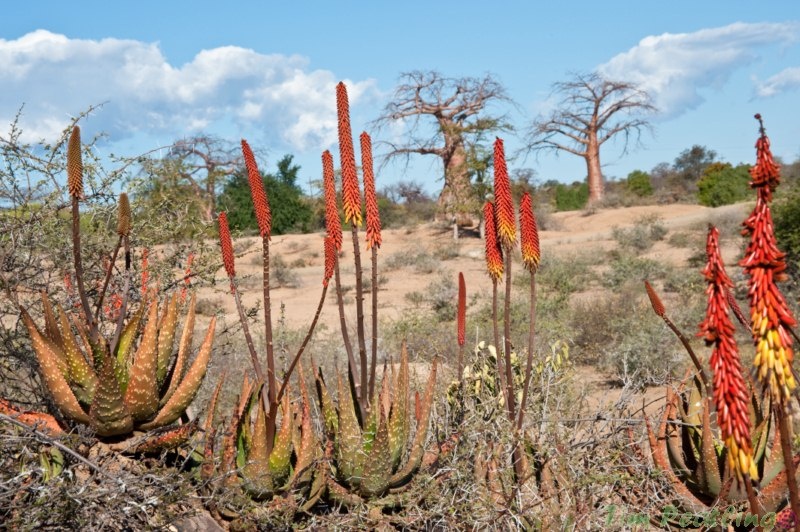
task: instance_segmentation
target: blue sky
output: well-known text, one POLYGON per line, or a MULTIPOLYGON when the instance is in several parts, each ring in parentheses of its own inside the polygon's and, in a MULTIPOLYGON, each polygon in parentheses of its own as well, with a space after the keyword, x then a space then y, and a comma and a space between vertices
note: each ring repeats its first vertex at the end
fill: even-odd
MULTIPOLYGON (((800 157, 800 4, 795 0, 760 2, 725 1, 485 2, 470 1, 336 2, 139 1, 135 2, 47 1, 17 3, 15 15, 0 18, 0 135, 6 136, 9 123, 24 103, 21 123, 27 140, 53 138, 70 119, 93 104, 107 102, 83 124, 84 136, 105 131, 109 140, 97 148, 108 153, 134 155, 193 134, 210 133, 235 141, 243 137, 266 154, 268 169, 285 153, 296 154, 303 180, 319 178, 321 150, 336 148, 334 84, 343 79, 349 87, 354 135, 369 127, 389 98, 401 72, 434 69, 449 77, 495 75, 519 107, 504 109, 520 132, 551 104, 551 84, 568 79, 569 73, 599 70, 612 78, 636 82, 651 93, 660 111, 652 120, 656 134, 644 137, 644 146, 622 157, 618 145, 607 144, 602 154, 605 176, 622 178, 635 169, 648 170, 660 162, 670 162, 692 144, 704 144, 732 163, 753 162, 757 126, 752 114, 763 114, 775 154, 789 161, 800 157)), ((566 155, 510 160, 510 168, 533 168, 539 180, 554 179, 570 182, 586 175, 582 159, 566 155)), ((441 164, 433 156, 421 156, 408 168, 391 164, 378 175, 379 186, 403 179, 421 182, 431 193, 440 189, 441 164)), ((521 148, 520 138, 505 134, 508 152, 521 148)), ((400 127, 373 136, 398 134, 400 127)))

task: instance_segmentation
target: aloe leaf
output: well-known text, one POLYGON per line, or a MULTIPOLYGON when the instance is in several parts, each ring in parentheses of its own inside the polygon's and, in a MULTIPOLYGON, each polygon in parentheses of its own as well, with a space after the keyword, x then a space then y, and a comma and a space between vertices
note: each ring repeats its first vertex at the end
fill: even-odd
POLYGON ((147 453, 154 453, 176 448, 186 443, 198 427, 199 423, 196 419, 191 422, 186 424, 156 430, 147 434, 145 438, 134 448, 134 454, 147 453))
POLYGON ((158 413, 155 419, 148 423, 142 425, 142 429, 154 428, 172 423, 182 415, 194 399, 206 373, 212 350, 216 323, 216 317, 211 318, 204 340, 192 365, 170 399, 158 413))
POLYGON ((93 426, 99 435, 105 437, 126 434, 133 430, 133 419, 125 403, 117 382, 114 367, 114 360, 110 357, 104 357, 101 363, 99 381, 90 410, 93 426))
POLYGON ((161 401, 161 407, 170 399, 183 377, 186 364, 191 351, 193 334, 195 323, 196 293, 193 293, 184 323, 177 356, 171 373, 169 386, 167 391, 161 401))
POLYGON ((325 428, 326 432, 330 435, 335 435, 338 431, 338 417, 323 377, 321 371, 315 369, 314 371, 317 390, 323 416, 325 428))
POLYGON ((60 332, 53 308, 45 291, 41 291, 41 296, 43 304, 43 312, 45 320, 44 336, 57 345, 61 345, 63 341, 60 332))
POLYGON ((389 420, 389 432, 392 464, 393 468, 397 468, 408 443, 410 428, 409 394, 410 392, 407 344, 402 342, 400 364, 395 387, 394 398, 389 420))
POLYGON ((169 363, 172 355, 178 320, 177 318, 178 312, 178 295, 176 291, 167 304, 159 326, 158 336, 157 375, 158 386, 161 387, 167 375, 169 363))
POLYGON ((432 409, 437 369, 437 360, 435 357, 432 362, 429 377, 421 406, 419 420, 417 424, 415 436, 412 444, 408 460, 403 468, 396 473, 390 480, 390 487, 396 487, 409 481, 419 468, 424 454, 424 445, 427 437, 430 414, 432 409))
POLYGON ((298 379, 301 392, 301 412, 299 441, 294 445, 297 458, 292 478, 290 484, 301 485, 306 484, 312 479, 313 471, 313 463, 318 457, 318 443, 313 429, 310 408, 309 395, 304 380, 305 374, 301 363, 298 368, 298 379))
POLYGON ((702 414, 702 428, 701 455, 699 463, 701 474, 701 484, 704 485, 705 491, 715 496, 719 494, 722 486, 718 457, 715 448, 713 435, 711 429, 710 421, 711 399, 706 399, 702 414))
POLYGON ((280 485, 288 478, 291 468, 292 440, 294 429, 294 422, 292 417, 288 391, 283 396, 281 428, 275 438, 275 443, 269 458, 269 470, 275 484, 280 485))
POLYGON ((98 379, 91 365, 88 363, 79 347, 71 328, 69 320, 66 314, 60 307, 56 306, 60 320, 60 336, 66 360, 69 367, 70 381, 73 391, 80 402, 87 405, 91 404, 98 383, 98 379))
POLYGON ((26 310, 21 308, 23 322, 27 329, 35 352, 42 376, 55 404, 62 413, 69 418, 84 424, 91 424, 91 417, 84 412, 65 378, 61 368, 64 358, 58 347, 42 335, 26 310))
POLYGON ((338 476, 352 487, 356 487, 360 483, 363 464, 362 434, 358 423, 350 390, 343 384, 341 374, 337 372, 338 396, 338 429, 336 437, 338 460, 338 476))
MULTIPOLYGON (((158 389, 156 377, 157 361, 157 345, 158 311, 156 303, 152 302, 148 311, 147 321, 141 342, 136 352, 132 367, 131 367, 129 380, 125 395, 125 403, 135 421, 142 421, 151 417, 158 410, 158 389)), ((152 425, 147 428, 154 428, 160 425, 152 425)))
MULTIPOLYGON (((270 469, 266 425, 266 414, 263 403, 260 398, 263 387, 260 387, 255 395, 256 399, 256 421, 252 428, 251 438, 246 450, 246 462, 242 470, 242 475, 245 480, 245 487, 250 494, 258 498, 268 497, 273 493, 274 485, 270 469)), ((249 425, 249 416, 246 411, 242 421, 244 425, 249 425)))
POLYGON ((377 496, 383 494, 388 488, 392 470, 392 459, 390 445, 390 437, 385 416, 381 415, 377 432, 370 452, 365 463, 363 471, 363 479, 360 486, 361 493, 369 497, 377 496))

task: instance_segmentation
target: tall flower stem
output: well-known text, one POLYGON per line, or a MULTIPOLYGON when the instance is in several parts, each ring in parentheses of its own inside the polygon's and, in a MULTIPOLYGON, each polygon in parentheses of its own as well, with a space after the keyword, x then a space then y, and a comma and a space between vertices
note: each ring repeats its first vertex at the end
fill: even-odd
MULTIPOLYGON (((334 271, 334 280, 336 292, 338 310, 343 341, 348 360, 349 374, 354 385, 359 382, 358 377, 358 367, 354 355, 351 341, 350 340, 344 308, 343 292, 341 286, 341 278, 338 257, 337 255, 335 262, 334 271)), ((360 398, 359 400, 359 406, 361 406, 360 398)))
POLYGON ((522 428, 525 410, 527 402, 533 366, 535 334, 536 310, 536 284, 535 273, 530 273, 529 331, 528 344, 528 354, 526 363, 525 376, 517 420, 517 429, 521 430, 522 428))
POLYGON ((373 246, 371 249, 371 339, 371 352, 370 367, 373 368, 370 375, 369 386, 369 396, 373 398, 374 394, 376 375, 374 368, 377 366, 378 332, 378 264, 377 247, 373 246))
MULTIPOLYGON (((800 516, 800 495, 798 493, 796 469, 794 464, 791 437, 791 428, 789 424, 789 416, 787 413, 787 406, 783 399, 773 406, 775 416, 778 422, 778 429, 780 436, 781 447, 786 475, 786 480, 789 491, 789 499, 792 510, 796 516, 800 516)), ((795 527, 796 531, 800 530, 800 524, 795 527)))
POLYGON ((351 229, 353 241, 355 273, 356 287, 356 311, 357 321, 356 323, 360 365, 360 398, 362 405, 362 415, 366 418, 370 399, 369 388, 369 382, 374 380, 375 368, 370 366, 368 371, 368 361, 366 347, 364 321, 362 268, 360 254, 360 247, 358 239, 358 229, 356 224, 352 224, 351 229))
POLYGON ((267 235, 262 237, 263 290, 265 333, 265 346, 267 362, 267 368, 268 398, 270 405, 277 404, 275 367, 273 341, 273 333, 271 313, 270 280, 270 265, 269 236, 267 235))
POLYGON ((511 355, 512 350, 510 322, 511 292, 512 285, 511 272, 512 254, 506 251, 505 258, 505 277, 504 320, 504 349, 506 380, 507 394, 507 410, 509 419, 513 424, 515 421, 515 400, 513 370, 511 355))

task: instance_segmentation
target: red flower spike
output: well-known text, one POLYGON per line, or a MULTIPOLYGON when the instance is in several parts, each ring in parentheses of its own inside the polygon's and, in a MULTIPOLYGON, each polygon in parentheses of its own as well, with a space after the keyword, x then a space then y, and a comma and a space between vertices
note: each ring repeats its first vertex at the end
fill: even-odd
POLYGON ((536 220, 532 205, 532 201, 529 193, 525 192, 522 197, 520 203, 520 231, 521 253, 524 267, 529 270, 531 274, 535 274, 538 269, 540 261, 540 250, 538 229, 536 220))
POLYGON ((513 247, 516 242, 516 230, 514 210, 502 139, 496 138, 494 145, 494 186, 495 208, 498 236, 500 243, 505 251, 509 251, 513 247))
POLYGON ((457 333, 458 345, 461 346, 465 345, 466 337, 466 322, 465 318, 466 310, 466 288, 463 273, 459 272, 458 304, 457 307, 457 333))
POLYGON ((484 215, 485 225, 484 229, 485 237, 485 253, 487 266, 487 270, 491 278, 495 281, 501 280, 504 269, 503 258, 503 251, 498 241, 495 217, 495 207, 493 203, 487 201, 484 206, 484 215))
POLYGON ((348 98, 346 87, 342 81, 336 87, 337 112, 338 118, 338 134, 340 154, 342 169, 342 198, 345 221, 351 223, 356 226, 360 226, 362 221, 361 201, 355 159, 350 123, 348 98))
POLYGON ((754 479, 758 476, 750 440, 750 420, 748 412, 748 402, 749 392, 744 380, 742 367, 737 345, 734 336, 735 329, 731 320, 728 299, 729 290, 733 285, 725 270, 719 251, 719 231, 713 226, 709 228, 707 240, 707 264, 703 270, 703 274, 708 284, 707 290, 708 302, 705 320, 700 324, 698 336, 702 336, 713 348, 709 363, 713 373, 713 398, 717 412, 717 421, 720 428, 722 438, 728 450, 729 463, 741 481, 745 474, 754 479))
POLYGON ((242 139, 241 143, 243 155, 248 176, 249 185, 256 218, 259 227, 259 231, 262 238, 266 236, 269 240, 271 232, 271 212, 262 177, 258 169, 254 155, 249 145, 246 140, 242 139))
POLYGON ((68 188, 70 196, 79 199, 84 199, 83 174, 83 168, 81 146, 80 126, 75 125, 69 137, 67 149, 67 162, 68 188))
POLYGON ((325 222, 327 234, 332 240, 335 246, 337 252, 341 249, 343 240, 341 222, 338 211, 333 162, 332 156, 327 149, 322 155, 323 177, 323 183, 325 206, 325 222))
POLYGON ((234 254, 231 235, 226 214, 224 211, 219 213, 218 221, 219 227, 219 233, 222 259, 227 275, 232 279, 235 275, 234 254))
POLYGON ((760 136, 756 144, 757 154, 757 165, 751 169, 752 185, 757 191, 756 204, 751 214, 744 222, 743 235, 751 237, 740 264, 748 278, 748 295, 750 300, 751 316, 750 325, 756 349, 754 361, 758 379, 764 388, 768 388, 774 400, 788 400, 797 385, 792 371, 793 351, 793 341, 788 330, 796 325, 796 321, 776 283, 783 279, 786 268, 785 255, 777 246, 769 203, 772 198, 772 192, 780 180, 779 171, 773 159, 760 115, 755 115, 760 124, 760 136))
POLYGON ((665 308, 658 295, 650 284, 647 280, 644 281, 647 294, 650 300, 654 313, 659 317, 663 318, 665 314, 665 308))
POLYGON ((373 166, 371 139, 367 132, 362 132, 360 139, 364 192, 366 219, 366 234, 367 250, 374 246, 379 248, 382 242, 381 237, 381 224, 375 187, 375 180, 373 166))
POLYGON ((334 273, 335 264, 337 251, 333 239, 329 236, 324 237, 324 271, 323 286, 327 286, 334 273))

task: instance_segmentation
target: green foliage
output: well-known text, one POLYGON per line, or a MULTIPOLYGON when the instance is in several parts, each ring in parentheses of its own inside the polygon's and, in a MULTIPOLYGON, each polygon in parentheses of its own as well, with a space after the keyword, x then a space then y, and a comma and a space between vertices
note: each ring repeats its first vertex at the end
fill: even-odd
POLYGON ((634 170, 627 176, 626 185, 626 189, 637 196, 642 197, 651 196, 654 190, 651 182, 650 175, 646 172, 639 170, 634 170))
POLYGON ((569 185, 558 183, 555 188, 555 205, 557 211, 563 211, 580 210, 588 203, 588 185, 584 182, 575 182, 569 185))
POLYGON ((747 199, 750 195, 749 181, 750 183, 749 165, 743 164, 734 167, 729 163, 714 162, 706 167, 698 183, 698 190, 697 194, 698 200, 702 205, 713 207, 730 204, 747 199))
MULTIPOLYGON (((264 184, 270 207, 272 218, 272 234, 283 234, 291 232, 308 232, 313 229, 311 204, 304 198, 297 181, 300 166, 292 164, 293 155, 285 155, 277 164, 277 173, 264 175, 264 184)), ((236 174, 225 186, 219 198, 220 208, 227 211, 230 228, 236 230, 257 230, 258 226, 252 204, 248 179, 245 174, 236 174)))
POLYGON ((772 212, 776 238, 780 249, 786 253, 786 260, 789 272, 796 280, 800 269, 800 187, 796 187, 785 196, 775 201, 772 212))
POLYGON ((657 241, 663 240, 666 235, 667 230, 662 223, 660 217, 656 216, 643 216, 636 220, 634 226, 628 229, 619 228, 615 226, 612 230, 612 235, 621 249, 625 250, 642 252, 650 248, 657 241))

